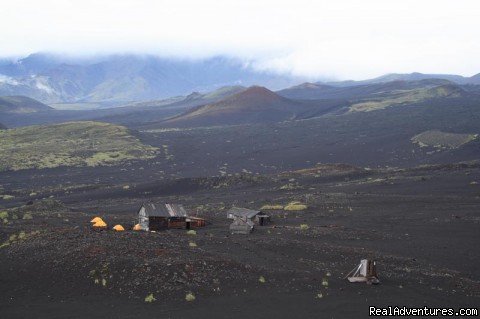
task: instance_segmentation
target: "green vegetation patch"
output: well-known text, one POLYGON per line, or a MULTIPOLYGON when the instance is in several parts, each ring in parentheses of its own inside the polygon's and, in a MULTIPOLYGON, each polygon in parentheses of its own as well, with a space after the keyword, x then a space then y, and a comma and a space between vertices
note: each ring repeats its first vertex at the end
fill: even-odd
POLYGON ((299 211, 304 210, 308 208, 307 205, 303 204, 299 202, 292 202, 290 203, 284 207, 284 210, 291 211, 299 211))
POLYGON ((132 135, 125 127, 106 123, 87 121, 83 122, 71 122, 53 125, 24 127, 4 131, 0 131, 0 170, 17 170, 35 168, 50 168, 62 166, 89 166, 112 165, 125 161, 137 159, 146 159, 155 157, 157 149, 142 143, 132 135))
POLYGON ((421 147, 425 147, 446 148, 453 149, 458 148, 463 145, 468 143, 478 138, 478 134, 470 134, 448 133, 435 130, 430 131, 426 131, 415 136, 411 139, 413 143, 417 144, 421 147))
POLYGON ((396 91, 391 94, 378 97, 362 101, 351 106, 350 109, 351 112, 367 112, 386 108, 391 106, 418 103, 429 99, 451 97, 459 97, 462 93, 461 89, 452 85, 443 85, 438 87, 423 88, 408 90, 400 90, 396 91))
POLYGON ((283 210, 285 206, 277 204, 272 204, 270 205, 264 205, 259 209, 262 210, 283 210))

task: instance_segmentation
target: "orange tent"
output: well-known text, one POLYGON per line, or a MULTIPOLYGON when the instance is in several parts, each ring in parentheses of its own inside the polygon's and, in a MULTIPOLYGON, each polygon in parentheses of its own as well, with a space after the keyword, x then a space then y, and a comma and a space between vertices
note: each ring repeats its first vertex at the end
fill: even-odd
POLYGON ((136 224, 133 228, 133 230, 138 231, 143 229, 141 227, 140 224, 136 224))
POLYGON ((124 227, 123 226, 118 224, 119 225, 115 225, 113 228, 113 230, 118 231, 125 231, 124 227))
POLYGON ((99 220, 101 221, 98 221, 94 224, 93 225, 94 228, 106 228, 107 226, 107 225, 103 220, 99 220))
POLYGON ((100 217, 96 217, 94 218, 89 222, 94 223, 96 223, 100 221, 103 222, 103 221, 100 217))

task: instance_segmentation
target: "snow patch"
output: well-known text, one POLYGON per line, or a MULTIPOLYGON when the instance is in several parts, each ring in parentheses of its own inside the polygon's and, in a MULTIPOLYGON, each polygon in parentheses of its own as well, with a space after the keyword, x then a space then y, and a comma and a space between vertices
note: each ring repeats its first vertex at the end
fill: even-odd
POLYGON ((16 85, 14 86, 19 85, 19 82, 14 79, 14 78, 4 75, 0 74, 0 84, 3 84, 16 85))
POLYGON ((44 91, 48 93, 49 94, 53 94, 54 92, 54 91, 48 84, 44 83, 39 79, 36 79, 36 83, 35 84, 36 88, 44 91))

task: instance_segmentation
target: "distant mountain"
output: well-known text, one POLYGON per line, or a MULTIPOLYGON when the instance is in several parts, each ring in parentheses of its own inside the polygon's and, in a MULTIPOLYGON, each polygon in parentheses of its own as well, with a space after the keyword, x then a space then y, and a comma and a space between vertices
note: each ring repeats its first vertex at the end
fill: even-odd
POLYGON ((288 98, 297 99, 317 99, 322 98, 326 95, 338 90, 336 87, 324 84, 319 83, 315 83, 305 82, 305 83, 281 90, 276 92, 280 95, 288 98))
POLYGON ((7 129, 7 127, 1 123, 0 124, 0 129, 2 130, 7 129))
POLYGON ((110 108, 66 110, 52 109, 47 111, 28 114, 12 114, 2 113, 1 121, 5 123, 10 127, 44 124, 58 123, 70 121, 93 120, 133 126, 144 123, 161 121, 176 115, 183 113, 189 109, 203 105, 219 101, 226 97, 247 89, 241 86, 232 86, 230 87, 223 87, 211 92, 205 93, 194 92, 186 96, 178 96, 166 99, 146 101, 126 104, 122 106, 110 108))
POLYGON ((165 106, 171 107, 174 106, 198 106, 198 105, 216 102, 222 99, 240 92, 246 90, 246 87, 240 86, 225 86, 210 92, 205 93, 193 92, 188 95, 184 96, 178 96, 165 99, 139 102, 132 103, 122 106, 121 108, 141 109, 150 108, 155 108, 165 106))
MULTIPOLYGON (((390 92, 387 94, 380 94, 371 96, 368 98, 362 99, 352 103, 350 107, 350 111, 372 111, 394 106, 409 105, 415 105, 422 102, 439 100, 446 101, 453 98, 460 99, 468 99, 473 95, 466 91, 459 86, 454 84, 446 84, 432 87, 417 88, 409 90, 401 90, 390 92)), ((480 98, 480 96, 475 96, 476 99, 480 98)))
POLYGON ((159 99, 188 94, 193 91, 211 91, 225 86, 262 84, 273 88, 279 88, 298 83, 298 78, 257 71, 237 60, 222 57, 218 57, 202 60, 182 60, 143 55, 116 55, 85 59, 77 59, 45 54, 35 54, 19 60, 0 60, 0 95, 25 95, 39 100, 45 103, 82 102, 116 102, 120 104, 133 101, 141 101, 159 99))
POLYGON ((193 109, 181 115, 166 121, 167 124, 200 126, 221 125, 251 123, 276 122, 294 118, 297 110, 302 106, 298 102, 282 97, 264 87, 257 86, 253 86, 241 92, 228 97, 218 102, 201 106, 193 109))
POLYGON ((38 101, 25 96, 0 96, 0 113, 32 113, 36 112, 52 110, 52 108, 38 101))
POLYGON ((469 82, 466 84, 471 84, 480 85, 480 73, 478 74, 477 74, 469 78, 469 82))
POLYGON ((475 75, 471 77, 464 77, 459 75, 443 74, 426 74, 415 72, 414 73, 402 74, 395 73, 389 74, 384 75, 376 78, 366 80, 358 81, 347 81, 333 82, 319 83, 321 84, 325 84, 333 86, 343 87, 348 86, 353 86, 365 84, 382 83, 396 81, 417 81, 429 79, 440 79, 447 80, 453 82, 457 84, 480 84, 480 74, 475 75))
POLYGON ((426 80, 413 81, 395 80, 395 81, 375 83, 365 84, 360 84, 348 86, 335 86, 318 83, 305 83, 278 91, 276 92, 282 96, 293 99, 358 99, 380 94, 390 94, 396 91, 405 90, 410 90, 418 88, 428 88, 443 85, 453 84, 450 81, 442 79, 424 79, 426 80))
POLYGON ((289 99, 281 96, 271 91, 264 87, 256 86, 252 86, 236 94, 227 97, 215 103, 208 104, 199 106, 171 119, 162 122, 162 125, 183 127, 186 126, 206 126, 229 125, 261 123, 271 123, 289 120, 304 119, 318 116, 339 111, 347 106, 347 102, 341 99, 337 100, 306 101, 289 99))

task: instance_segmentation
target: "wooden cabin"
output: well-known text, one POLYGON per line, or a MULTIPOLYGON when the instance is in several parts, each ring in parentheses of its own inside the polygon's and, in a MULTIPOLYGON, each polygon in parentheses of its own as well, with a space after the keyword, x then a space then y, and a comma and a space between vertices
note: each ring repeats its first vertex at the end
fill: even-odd
POLYGON ((171 228, 184 229, 188 229, 206 226, 204 218, 189 216, 183 206, 178 204, 165 204, 157 205, 153 203, 143 203, 138 212, 138 223, 142 230, 153 231, 157 231, 171 228))

